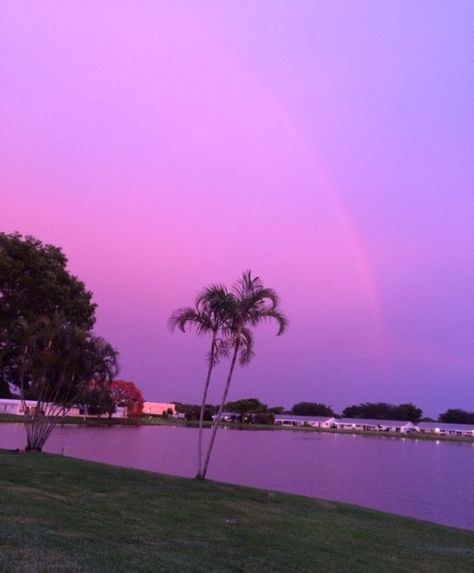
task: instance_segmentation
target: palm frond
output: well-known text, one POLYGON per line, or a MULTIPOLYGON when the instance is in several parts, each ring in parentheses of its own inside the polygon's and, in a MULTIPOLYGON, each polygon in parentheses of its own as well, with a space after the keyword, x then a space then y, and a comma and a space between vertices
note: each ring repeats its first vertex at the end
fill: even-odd
POLYGON ((189 324, 195 327, 200 322, 202 318, 197 310, 191 307, 182 307, 173 312, 168 320, 168 326, 172 332, 176 327, 183 332, 185 332, 186 326, 189 324))
POLYGON ((288 320, 285 315, 278 311, 272 308, 273 309, 267 309, 259 313, 252 316, 251 324, 255 326, 262 322, 271 321, 276 320, 278 327, 277 336, 281 335, 287 330, 288 326, 288 320))
POLYGON ((253 348, 254 348, 254 340, 253 335, 250 329, 243 327, 240 331, 238 338, 239 350, 239 361, 242 366, 249 363, 255 355, 253 348))

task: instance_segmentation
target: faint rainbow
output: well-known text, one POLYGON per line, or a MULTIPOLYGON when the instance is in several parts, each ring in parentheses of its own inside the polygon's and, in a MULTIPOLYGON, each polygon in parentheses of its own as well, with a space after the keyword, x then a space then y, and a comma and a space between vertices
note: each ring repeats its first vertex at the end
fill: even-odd
MULTIPOLYGON (((387 352, 385 324, 380 297, 375 279, 360 234, 343 204, 343 202, 312 148, 290 116, 272 95, 258 88, 261 97, 265 98, 267 104, 271 102, 272 111, 278 118, 285 130, 285 135, 291 137, 292 142, 297 148, 298 154, 303 161, 306 169, 314 178, 317 185, 315 192, 322 192, 333 207, 337 216, 351 253, 358 273, 361 286, 366 296, 367 302, 380 343, 380 350, 384 356, 387 352)), ((267 111, 271 108, 267 106, 267 111)))

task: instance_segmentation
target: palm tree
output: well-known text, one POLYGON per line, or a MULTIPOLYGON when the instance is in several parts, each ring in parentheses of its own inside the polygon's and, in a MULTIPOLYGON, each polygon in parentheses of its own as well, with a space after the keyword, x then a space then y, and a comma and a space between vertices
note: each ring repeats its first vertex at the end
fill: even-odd
POLYGON ((233 298, 224 285, 214 284, 204 289, 202 293, 197 297, 194 307, 184 307, 173 312, 169 320, 169 326, 173 331, 177 326, 183 333, 188 325, 200 336, 205 336, 211 334, 211 345, 207 360, 208 367, 202 395, 199 423, 198 442, 198 471, 195 479, 202 479, 202 441, 204 414, 211 377, 213 369, 217 364, 220 358, 226 354, 228 346, 223 338, 219 337, 220 332, 225 330, 225 326, 227 322, 230 310, 233 306, 233 298))
POLYGON ((238 358, 242 366, 250 362, 254 354, 253 348, 254 344, 251 328, 267 321, 276 321, 278 326, 277 336, 283 334, 288 326, 288 322, 285 316, 278 310, 279 298, 276 292, 272 289, 263 287, 263 283, 259 277, 252 278, 251 271, 246 271, 233 287, 229 303, 226 308, 227 315, 223 329, 227 337, 227 345, 233 348, 232 358, 222 398, 216 418, 213 425, 211 437, 201 475, 202 479, 206 478, 208 466, 222 414, 227 398, 236 363, 238 358))
POLYGON ((60 416, 64 416, 79 398, 86 384, 93 380, 104 382, 108 381, 118 372, 117 353, 105 340, 77 326, 69 324, 59 314, 52 317, 41 317, 31 323, 21 318, 17 323, 14 334, 22 350, 19 367, 20 373, 20 396, 25 416, 24 420, 27 436, 27 450, 41 451, 60 416), (26 398, 32 398, 37 402, 31 412, 27 407, 26 398))

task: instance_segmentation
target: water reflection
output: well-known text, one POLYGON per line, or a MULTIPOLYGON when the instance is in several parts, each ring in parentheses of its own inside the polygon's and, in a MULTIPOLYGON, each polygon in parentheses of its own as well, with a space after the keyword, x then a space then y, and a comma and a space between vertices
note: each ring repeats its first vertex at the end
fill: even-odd
MULTIPOLYGON (((209 474, 210 479, 342 501, 474 530, 474 498, 470 485, 474 471, 473 443, 397 439, 393 438, 291 431, 228 431, 219 432, 209 474)), ((56 429, 47 445, 47 451, 98 461, 188 477, 195 476, 197 429, 170 426, 114 427, 85 428, 76 426, 64 426, 56 429)), ((25 446, 24 430, 20 424, 0 424, 0 447, 12 449, 25 446)))

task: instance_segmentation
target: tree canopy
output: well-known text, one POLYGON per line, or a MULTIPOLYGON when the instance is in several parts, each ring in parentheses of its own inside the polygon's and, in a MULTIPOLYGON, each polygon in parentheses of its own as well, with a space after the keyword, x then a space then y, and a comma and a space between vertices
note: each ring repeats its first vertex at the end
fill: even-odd
POLYGON ((413 404, 409 403, 397 405, 386 403, 373 403, 367 402, 345 408, 342 413, 343 417, 352 418, 377 419, 382 419, 419 422, 423 413, 421 409, 413 404))
POLYGON ((141 415, 143 411, 144 400, 141 392, 133 382, 121 380, 113 380, 110 386, 110 394, 115 407, 119 406, 123 406, 127 408, 127 413, 128 417, 138 419, 141 415))
POLYGON ((326 416, 331 417, 335 415, 332 407, 321 403, 307 402, 301 402, 294 405, 291 410, 291 413, 295 415, 310 416, 326 416))
POLYGON ((228 402, 224 405, 224 409, 229 412, 237 413, 241 414, 254 413, 264 413, 268 411, 268 407, 257 399, 255 398, 249 398, 247 399, 241 399, 236 401, 228 402))
POLYGON ((474 412, 468 412, 464 410, 460 409, 449 409, 445 412, 439 415, 439 421, 445 423, 470 424, 474 424, 474 412))
POLYGON ((8 397, 10 393, 10 385, 19 388, 19 379, 18 364, 20 348, 11 335, 15 325, 20 320, 26 320, 30 325, 42 317, 60 316, 64 324, 80 328, 88 331, 94 326, 96 305, 92 301, 92 293, 86 289, 85 285, 67 270, 67 259, 60 248, 44 243, 30 236, 24 237, 17 233, 10 234, 0 233, 0 396, 8 397))
POLYGON ((22 318, 16 322, 10 334, 12 339, 19 350, 16 370, 18 377, 20 395, 25 411, 25 422, 27 434, 27 449, 41 450, 54 427, 56 418, 65 414, 72 406, 78 402, 84 389, 92 380, 99 384, 105 384, 118 372, 117 353, 104 339, 94 336, 91 332, 65 322, 59 314, 52 317, 42 317, 30 322, 22 318), (37 401, 32 414, 26 407, 26 399, 37 401))

